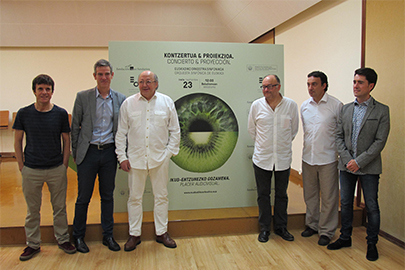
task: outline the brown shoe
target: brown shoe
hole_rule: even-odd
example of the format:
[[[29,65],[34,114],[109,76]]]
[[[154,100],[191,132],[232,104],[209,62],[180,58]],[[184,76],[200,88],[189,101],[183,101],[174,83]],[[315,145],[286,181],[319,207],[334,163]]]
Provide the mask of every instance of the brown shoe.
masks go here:
[[[177,246],[175,241],[171,238],[167,232],[162,235],[158,236],[156,236],[156,242],[161,243],[163,243],[163,245],[169,248],[176,248]]]
[[[76,248],[69,242],[65,242],[62,244],[58,244],[59,248],[63,250],[64,252],[68,254],[72,254],[76,253]]]
[[[28,247],[25,248],[23,253],[21,254],[19,259],[22,261],[25,261],[30,259],[36,254],[40,252],[40,247],[36,249],[34,249],[28,246]]]
[[[135,249],[137,245],[139,245],[141,243],[141,239],[140,236],[130,236],[128,240],[124,246],[124,250],[127,251],[131,251]]]

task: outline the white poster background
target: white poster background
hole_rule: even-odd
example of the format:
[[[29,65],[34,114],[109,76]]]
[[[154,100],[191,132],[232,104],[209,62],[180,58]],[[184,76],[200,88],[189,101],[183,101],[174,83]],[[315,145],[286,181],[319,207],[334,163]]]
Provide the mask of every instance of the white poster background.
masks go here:
[[[169,210],[240,207],[256,206],[256,188],[251,158],[253,151],[253,142],[247,131],[247,119],[251,103],[256,99],[262,97],[261,84],[264,75],[275,74],[280,77],[283,93],[284,71],[283,46],[266,44],[211,43],[195,42],[109,42],[109,59],[114,69],[114,77],[112,81],[112,88],[128,96],[135,94],[139,91],[137,84],[138,75],[145,70],[150,70],[157,74],[159,79],[159,86],[158,91],[169,96],[175,101],[184,96],[193,93],[206,93],[218,97],[230,107],[235,115],[238,123],[238,140],[232,154],[222,167],[209,172],[203,173],[190,172],[181,168],[171,161],[169,167],[169,186]],[[117,170],[116,185],[114,196],[116,212],[126,212],[129,191],[127,177],[127,173]],[[153,195],[150,183],[148,178],[143,199],[143,211],[153,211]]]

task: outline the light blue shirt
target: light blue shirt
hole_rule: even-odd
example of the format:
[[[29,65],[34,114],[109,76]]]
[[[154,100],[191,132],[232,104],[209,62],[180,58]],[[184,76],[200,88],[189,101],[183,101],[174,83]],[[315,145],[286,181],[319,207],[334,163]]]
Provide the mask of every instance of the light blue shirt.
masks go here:
[[[113,128],[113,106],[112,102],[111,89],[109,95],[104,99],[100,94],[96,87],[96,118],[94,122],[92,139],[90,143],[95,145],[102,144],[114,143]]]
[[[357,143],[359,132],[360,132],[361,124],[366,113],[367,109],[368,106],[371,100],[370,97],[367,101],[360,103],[358,103],[357,98],[354,102],[354,109],[352,123],[353,128],[352,131],[352,135],[351,139],[353,150],[353,157],[356,158],[357,156]]]

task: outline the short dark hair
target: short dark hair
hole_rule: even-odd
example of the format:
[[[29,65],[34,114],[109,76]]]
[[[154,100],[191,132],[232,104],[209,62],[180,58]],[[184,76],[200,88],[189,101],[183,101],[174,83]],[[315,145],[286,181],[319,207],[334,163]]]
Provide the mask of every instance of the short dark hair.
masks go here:
[[[312,77],[320,78],[321,82],[322,85],[326,83],[326,86],[324,90],[326,92],[328,88],[328,80],[326,74],[321,71],[314,71],[310,73],[309,73],[307,77],[309,78]]]
[[[366,80],[370,83],[373,83],[374,85],[372,89],[369,91],[373,90],[376,84],[378,76],[374,69],[366,67],[364,68],[360,68],[356,70],[355,71],[354,75],[360,75],[365,76]]]
[[[279,84],[281,84],[280,81],[280,80],[278,76],[274,74],[269,74],[263,77],[264,78],[271,76],[274,76],[276,80]]]
[[[36,86],[41,84],[50,85],[52,88],[52,92],[54,92],[54,84],[55,84],[52,78],[48,75],[44,74],[40,74],[33,79],[32,84],[32,89],[35,93],[36,89]]]
[[[106,66],[110,68],[110,72],[112,73],[113,72],[113,68],[109,61],[108,61],[104,59],[101,59],[97,61],[94,65],[94,73],[96,73],[97,66],[98,67],[102,67]]]

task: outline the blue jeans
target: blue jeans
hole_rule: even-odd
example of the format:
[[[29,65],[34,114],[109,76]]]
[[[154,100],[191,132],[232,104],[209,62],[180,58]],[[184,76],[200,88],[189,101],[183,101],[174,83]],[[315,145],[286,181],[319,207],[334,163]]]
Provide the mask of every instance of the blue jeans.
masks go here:
[[[73,226],[73,236],[76,238],[82,238],[85,236],[88,207],[92,196],[96,177],[98,174],[99,186],[99,192],[101,200],[101,223],[103,231],[103,235],[108,237],[113,235],[113,226],[114,222],[113,215],[114,205],[113,194],[115,187],[115,178],[117,166],[117,158],[115,152],[115,147],[111,147],[103,150],[99,150],[95,148],[89,147],[83,162],[77,166],[78,182],[78,195],[75,207],[75,214]]]
[[[355,187],[358,178],[360,182],[366,206],[368,224],[367,227],[367,244],[376,244],[378,241],[378,236],[380,228],[380,212],[378,202],[378,195],[379,175],[365,174],[367,175],[357,175],[344,171],[340,171],[341,199],[341,233],[340,238],[343,240],[347,240],[351,238],[353,227],[352,228],[353,216],[353,206]]]
[[[253,164],[254,168],[257,190],[257,201],[259,209],[259,220],[260,230],[270,231],[272,213],[270,197],[271,189],[271,180],[273,172],[262,169]],[[289,181],[290,169],[282,171],[274,171],[275,177],[275,191],[274,214],[274,230],[285,228],[287,227],[287,218],[288,220],[287,212],[288,200],[287,189]]]

